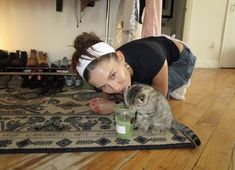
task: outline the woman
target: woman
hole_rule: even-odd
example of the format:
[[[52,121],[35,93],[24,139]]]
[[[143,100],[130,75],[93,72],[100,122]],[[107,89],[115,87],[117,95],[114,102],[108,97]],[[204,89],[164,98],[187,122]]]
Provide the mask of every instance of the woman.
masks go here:
[[[179,99],[185,99],[181,97],[183,96],[194,67],[196,58],[191,52],[189,48],[181,41],[164,36],[154,37],[149,37],[132,41],[127,43],[115,50],[109,44],[105,43],[93,33],[84,33],[78,36],[77,36],[74,42],[74,46],[76,50],[73,55],[72,62],[72,66],[73,70],[77,71],[82,78],[96,88],[107,94],[122,94],[124,90],[134,82],[152,85],[155,89],[159,90],[164,95],[168,97],[170,96]],[[90,101],[90,108],[97,113],[106,114],[112,113],[114,103],[107,98],[95,98]],[[184,93],[180,95],[179,93]]]

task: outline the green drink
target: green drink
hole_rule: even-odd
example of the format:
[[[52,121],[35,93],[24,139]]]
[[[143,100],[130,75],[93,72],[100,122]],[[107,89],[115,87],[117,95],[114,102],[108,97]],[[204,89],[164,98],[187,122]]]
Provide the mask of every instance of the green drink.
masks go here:
[[[123,139],[128,139],[132,137],[133,136],[134,120],[135,114],[133,110],[134,109],[129,108],[125,108],[123,104],[116,104],[114,108],[115,117],[116,125],[117,137]]]

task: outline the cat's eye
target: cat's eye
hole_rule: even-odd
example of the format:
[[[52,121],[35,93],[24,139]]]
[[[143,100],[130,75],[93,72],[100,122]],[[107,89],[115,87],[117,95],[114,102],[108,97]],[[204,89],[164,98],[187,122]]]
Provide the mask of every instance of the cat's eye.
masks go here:
[[[138,97],[139,100],[143,102],[144,102],[145,98],[145,97],[146,96],[142,95]]]
[[[140,95],[139,97],[138,95],[138,101],[142,103],[144,102],[145,98],[145,96],[144,95]]]

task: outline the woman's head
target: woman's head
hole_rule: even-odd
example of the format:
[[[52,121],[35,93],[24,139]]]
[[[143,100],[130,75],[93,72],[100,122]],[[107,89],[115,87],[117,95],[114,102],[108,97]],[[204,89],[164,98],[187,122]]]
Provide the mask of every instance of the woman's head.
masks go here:
[[[74,72],[77,72],[76,67],[79,63],[79,59],[82,55],[86,55],[92,57],[87,51],[87,49],[97,43],[102,42],[102,40],[93,33],[87,33],[85,32],[80,35],[78,35],[74,41],[74,47],[76,50],[73,55],[72,58],[72,68]]]
[[[76,38],[74,42],[74,46],[76,50],[73,56],[72,63],[73,70],[75,70],[89,83],[97,88],[101,89],[103,92],[110,93],[122,93],[125,88],[131,84],[130,71],[128,68],[123,55],[121,52],[116,52],[112,47],[105,43],[100,40],[96,35],[92,33],[88,34],[89,33],[83,33]]]

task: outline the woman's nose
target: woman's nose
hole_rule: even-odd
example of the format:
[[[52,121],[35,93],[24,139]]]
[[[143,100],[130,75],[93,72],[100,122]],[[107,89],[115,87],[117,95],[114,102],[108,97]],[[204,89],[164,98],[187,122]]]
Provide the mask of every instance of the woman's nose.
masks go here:
[[[109,85],[112,90],[116,92],[119,92],[120,90],[120,85],[118,83],[114,82],[110,82]]]

